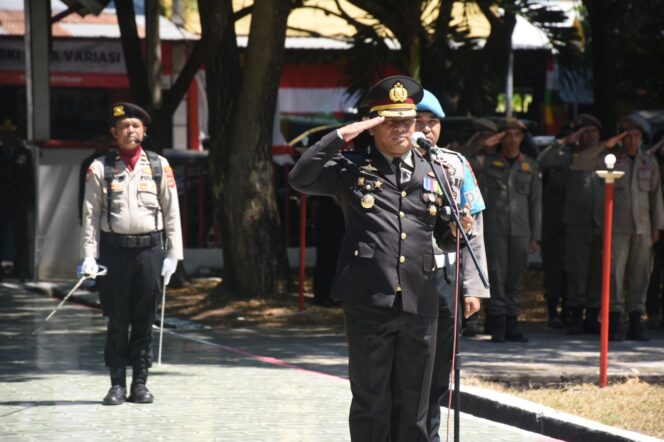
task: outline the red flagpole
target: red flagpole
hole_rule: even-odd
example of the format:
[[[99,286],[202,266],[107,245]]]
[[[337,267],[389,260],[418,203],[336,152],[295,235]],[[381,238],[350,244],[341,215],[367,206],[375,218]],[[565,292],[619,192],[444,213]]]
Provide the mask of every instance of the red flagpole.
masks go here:
[[[614,182],[623,176],[625,172],[613,170],[617,158],[612,154],[608,154],[605,158],[605,162],[608,170],[600,170],[596,172],[605,182],[604,220],[603,237],[602,272],[601,326],[600,333],[600,364],[599,387],[606,387],[608,384],[607,379],[608,357],[609,316],[610,302],[611,253],[612,241],[612,225],[614,194]]]
[[[612,225],[614,182],[607,180],[605,187],[604,216],[603,241],[602,270],[602,287],[601,310],[600,356],[600,368],[599,387],[607,387],[608,349],[609,319],[610,299],[610,271],[612,239]]]

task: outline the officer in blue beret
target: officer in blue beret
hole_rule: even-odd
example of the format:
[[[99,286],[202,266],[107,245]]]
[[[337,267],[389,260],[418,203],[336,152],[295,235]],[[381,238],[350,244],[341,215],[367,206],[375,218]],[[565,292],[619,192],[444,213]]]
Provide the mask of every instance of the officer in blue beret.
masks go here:
[[[465,247],[461,249],[459,260],[460,270],[459,293],[456,292],[456,271],[457,257],[455,252],[436,254],[436,272],[438,293],[440,297],[435,359],[429,401],[429,409],[427,419],[430,441],[439,440],[440,407],[449,405],[443,401],[448,394],[453,355],[455,302],[457,298],[462,302],[459,311],[463,310],[463,316],[467,319],[477,312],[480,306],[480,298],[489,298],[489,290],[484,287],[470,254],[469,248]],[[466,208],[472,217],[472,233],[469,237],[470,246],[486,272],[486,256],[482,231],[482,212],[484,204],[471,168],[464,156],[453,150],[437,147],[435,151],[436,157],[446,171],[446,175],[457,207]],[[445,114],[437,98],[425,89],[423,98],[417,105],[416,129],[422,133],[430,143],[437,146],[442,130],[442,120]]]

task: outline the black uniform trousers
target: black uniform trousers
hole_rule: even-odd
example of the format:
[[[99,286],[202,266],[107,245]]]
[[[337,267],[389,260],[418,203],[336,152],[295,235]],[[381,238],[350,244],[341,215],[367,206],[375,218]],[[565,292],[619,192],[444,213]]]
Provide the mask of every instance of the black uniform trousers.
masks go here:
[[[429,391],[434,359],[436,332],[436,316],[427,317],[404,312],[402,308],[401,296],[397,295],[392,308],[379,307],[343,302],[344,319],[349,351],[349,376],[353,398],[351,403],[349,421],[351,440],[358,442],[415,442],[428,440],[426,421]]]
[[[15,276],[22,277],[28,276],[29,270],[28,255],[28,208],[24,206],[4,207],[0,212],[0,262],[5,258],[4,253],[6,244],[13,241],[13,245],[14,256],[12,257],[13,265],[13,272]],[[4,272],[0,266],[0,268],[0,275]],[[8,234],[11,229],[11,236]]]
[[[106,367],[119,368],[129,365],[150,367],[152,363],[152,327],[155,320],[157,301],[161,293],[162,284],[161,271],[165,253],[161,244],[146,247],[126,248],[110,244],[101,240],[99,264],[108,267],[108,274],[101,280],[100,298],[104,314],[108,319],[107,333],[104,356]]]
[[[441,423],[441,406],[447,407],[449,390],[450,376],[452,368],[454,332],[455,288],[456,274],[455,263],[436,270],[437,289],[440,296],[435,358],[430,391],[428,415],[427,421],[429,434],[429,442],[440,442],[439,430]]]

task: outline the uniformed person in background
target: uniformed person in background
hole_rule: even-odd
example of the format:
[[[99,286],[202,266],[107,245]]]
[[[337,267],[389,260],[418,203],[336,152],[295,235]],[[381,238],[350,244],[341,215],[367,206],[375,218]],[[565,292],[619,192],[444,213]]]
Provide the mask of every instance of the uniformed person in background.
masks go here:
[[[653,245],[654,253],[653,269],[648,289],[646,304],[646,309],[649,327],[655,329],[664,327],[664,287],[661,282],[664,276],[664,238],[660,229],[659,240]],[[647,150],[656,158],[659,165],[660,177],[664,174],[664,136],[659,140],[652,140],[657,142]]]
[[[506,341],[527,342],[527,338],[518,326],[517,320],[521,310],[521,300],[523,279],[528,263],[528,255],[537,252],[541,223],[541,180],[537,162],[520,152],[520,148],[527,127],[516,118],[508,118],[500,122],[499,129],[505,132],[499,153],[482,158],[476,172],[481,175],[482,194],[486,203],[484,230],[491,289],[491,297],[487,307],[488,319],[491,325],[492,342],[502,342]]]
[[[505,132],[499,132],[496,124],[492,121],[486,118],[473,118],[472,126],[475,132],[458,150],[469,162],[474,171],[482,163],[481,159],[487,155],[494,155],[499,145],[500,141],[504,136]],[[478,175],[477,179],[482,179]]]
[[[568,152],[572,149],[566,137],[573,132],[574,125],[570,123],[565,123],[558,132],[556,141],[545,149],[538,157],[542,178],[542,230],[541,253],[544,271],[544,278],[545,298],[547,302],[548,326],[552,328],[564,328],[567,317],[566,311],[566,281],[564,267],[564,234],[563,211],[568,170],[569,170]]]
[[[23,280],[30,276],[28,229],[30,214],[34,209],[35,200],[34,171],[31,153],[25,146],[23,139],[16,134],[17,127],[7,118],[0,127],[0,202],[3,206],[0,210],[0,263],[4,260],[5,245],[11,242],[13,253],[12,259],[13,265],[13,275]],[[4,270],[0,264],[0,281],[4,278]]]
[[[414,79],[404,76],[384,78],[368,91],[360,104],[370,108],[370,119],[350,124],[328,134],[306,151],[290,172],[289,178],[292,186],[302,192],[336,197],[347,223],[331,296],[342,303],[349,354],[349,377],[353,396],[349,419],[351,440],[365,442],[372,441],[415,442],[428,440],[427,413],[430,383],[434,360],[438,303],[436,286],[433,235],[434,227],[439,228],[439,238],[450,230],[438,216],[445,202],[428,164],[411,144],[411,137],[415,131],[416,104],[422,97],[422,88]],[[343,146],[367,129],[373,138],[368,153],[337,153]]]
[[[111,387],[103,401],[103,405],[118,405],[126,400],[126,365],[132,365],[132,382],[128,400],[137,403],[152,403],[153,396],[146,387],[148,370],[152,363],[152,331],[157,303],[163,284],[167,285],[183,255],[178,197],[174,175],[167,159],[141,148],[150,117],[142,108],[130,103],[116,103],[111,107],[110,131],[119,149],[94,160],[87,172],[83,210],[83,228],[79,274],[95,275],[98,270],[97,261],[108,268],[108,273],[101,282],[100,297],[104,315],[109,317],[104,355],[106,366],[110,369]]]
[[[456,251],[436,255],[437,277],[438,292],[440,296],[435,359],[429,399],[428,427],[430,441],[440,441],[439,430],[441,418],[440,407],[447,406],[446,397],[449,392],[450,377],[453,356],[456,273]],[[482,213],[484,206],[483,200],[472,171],[466,159],[460,153],[444,148],[436,149],[437,158],[445,169],[456,204],[460,209],[466,208],[474,218],[472,233],[469,237],[470,245],[485,273],[487,267],[483,236]],[[460,254],[460,290],[463,298],[459,311],[466,318],[476,314],[480,307],[480,298],[489,298],[489,290],[483,286],[477,269],[470,255],[469,247],[462,247]],[[416,130],[423,133],[430,143],[437,145],[441,134],[442,126],[441,122],[445,114],[437,98],[425,89],[423,98],[417,105]]]
[[[571,168],[589,167],[596,169],[605,169],[603,158],[617,142],[621,140],[621,145],[615,150],[616,160],[614,169],[625,173],[623,177],[615,181],[611,261],[611,294],[609,328],[609,340],[618,341],[623,339],[621,326],[622,312],[626,309],[629,315],[629,324],[625,338],[629,340],[644,341],[648,340],[641,323],[652,266],[652,245],[659,239],[659,230],[664,228],[664,206],[662,199],[661,179],[657,160],[642,149],[645,130],[639,121],[630,117],[623,117],[619,124],[620,134],[589,152],[588,158],[576,158]]]
[[[615,169],[624,171],[625,175],[615,183],[611,279],[611,313],[618,317],[618,313],[623,312],[623,286],[626,297],[624,304],[629,316],[628,329],[625,338],[629,340],[645,341],[649,339],[642,328],[641,317],[645,309],[645,303],[653,260],[652,245],[658,241],[660,230],[664,228],[664,210],[662,198],[661,178],[657,161],[654,156],[646,154],[642,149],[645,130],[639,121],[630,117],[625,117],[620,121],[619,130],[626,134],[618,151]]]
[[[562,221],[564,228],[564,269],[567,283],[565,303],[569,311],[569,325],[568,334],[575,335],[584,333],[595,334],[599,333],[599,324],[597,320],[600,306],[601,278],[601,269],[603,208],[603,183],[592,170],[571,170],[571,164],[577,157],[587,155],[594,149],[603,149],[600,139],[601,122],[595,117],[589,114],[580,114],[573,123],[573,132],[557,140],[538,157],[542,171],[558,170],[563,172],[565,198],[561,210]]]

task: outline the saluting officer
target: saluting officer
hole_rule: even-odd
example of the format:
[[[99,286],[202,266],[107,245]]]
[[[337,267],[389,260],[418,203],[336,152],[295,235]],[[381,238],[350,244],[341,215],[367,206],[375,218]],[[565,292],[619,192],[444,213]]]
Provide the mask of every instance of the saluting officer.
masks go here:
[[[548,324],[551,328],[565,328],[563,321],[567,319],[565,298],[566,292],[564,265],[564,236],[563,211],[565,198],[566,176],[569,169],[568,148],[565,137],[573,130],[573,124],[567,122],[559,129],[558,138],[538,156],[542,177],[542,229],[541,252],[544,274],[545,299],[547,300]],[[562,299],[563,308],[561,314],[558,313],[558,304]]]
[[[129,401],[140,403],[152,403],[153,396],[146,387],[148,369],[152,363],[151,339],[157,301],[162,289],[162,283],[167,285],[179,260],[183,258],[178,198],[174,174],[166,159],[141,147],[150,119],[146,111],[132,103],[116,103],[111,108],[110,133],[117,142],[118,149],[94,160],[88,170],[86,175],[81,254],[83,260],[78,274],[96,275],[98,269],[97,261],[108,268],[108,274],[101,280],[100,297],[104,315],[109,317],[104,356],[106,366],[110,369],[111,387],[103,401],[103,405],[118,405],[126,400],[126,365],[133,367]]]
[[[435,226],[443,227],[445,236],[450,230],[438,215],[445,202],[428,164],[410,142],[415,129],[416,104],[422,97],[422,88],[413,78],[395,75],[384,79],[371,88],[360,104],[370,108],[370,119],[350,124],[326,135],[308,150],[295,165],[289,176],[292,186],[301,192],[333,196],[342,208],[346,226],[331,296],[342,302],[349,353],[349,375],[353,397],[349,417],[351,440],[356,441],[426,441],[428,437],[426,417],[431,376],[434,359],[438,297],[436,287],[433,234]],[[367,129],[372,136],[368,153],[337,153],[343,146]]]
[[[484,157],[480,163],[478,173],[482,175],[482,194],[486,202],[484,230],[488,261],[491,297],[487,309],[491,326],[492,342],[516,341],[527,342],[527,338],[516,324],[521,308],[521,297],[523,276],[527,268],[529,253],[533,253],[537,250],[541,229],[541,181],[537,162],[521,153],[520,147],[526,130],[525,125],[515,118],[508,118],[500,123],[499,128],[506,133],[501,140],[501,148],[500,153]]]
[[[440,297],[435,359],[429,401],[428,425],[430,442],[439,441],[440,409],[442,405],[447,406],[444,401],[449,388],[452,365],[454,333],[458,333],[454,328],[456,272],[456,251],[447,253],[436,255],[438,291]],[[457,152],[444,148],[437,148],[436,153],[445,171],[455,202],[461,209],[466,208],[474,219],[469,239],[470,245],[484,270],[487,268],[483,236],[482,213],[484,203],[471,168],[464,156]],[[460,254],[460,288],[463,298],[462,302],[463,316],[468,319],[480,309],[480,298],[489,298],[489,290],[484,287],[481,281],[478,270],[473,261],[468,247],[462,247]],[[422,132],[430,143],[437,145],[441,134],[442,126],[441,122],[445,114],[437,98],[430,91],[424,90],[424,96],[417,106],[416,129]]]
[[[622,312],[622,297],[624,284],[626,281],[626,308],[629,315],[629,322],[626,339],[630,340],[645,341],[649,339],[641,326],[641,316],[645,310],[645,303],[653,260],[652,246],[659,238],[659,232],[664,226],[664,210],[659,166],[655,157],[642,151],[642,144],[645,131],[639,121],[628,116],[620,122],[620,131],[626,134],[622,141],[622,145],[617,157],[615,169],[624,171],[625,175],[615,183],[611,281],[612,296],[611,303],[611,312]]]

